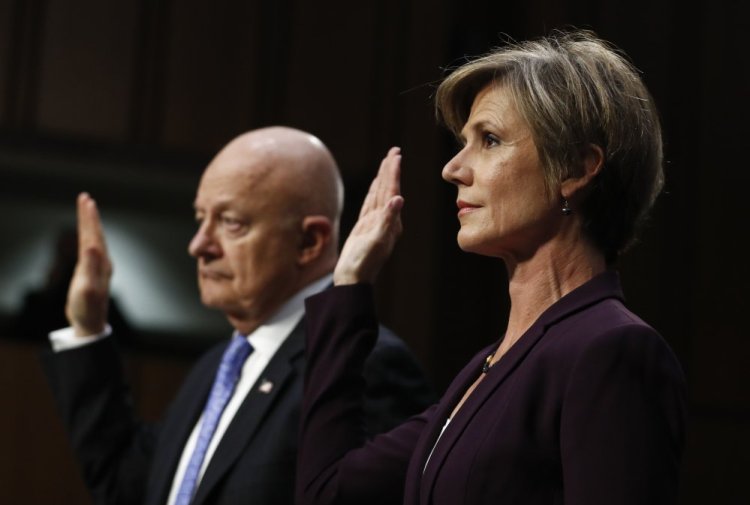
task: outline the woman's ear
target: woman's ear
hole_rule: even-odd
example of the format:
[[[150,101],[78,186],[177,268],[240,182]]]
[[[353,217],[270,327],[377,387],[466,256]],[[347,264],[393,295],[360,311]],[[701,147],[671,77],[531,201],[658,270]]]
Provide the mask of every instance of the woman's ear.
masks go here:
[[[305,216],[302,223],[302,240],[298,254],[298,265],[303,266],[308,265],[315,261],[322,256],[327,249],[332,239],[333,227],[329,218],[321,215]]]
[[[581,150],[580,162],[582,168],[580,176],[566,178],[561,185],[561,194],[564,199],[573,199],[582,190],[589,186],[591,182],[602,169],[604,162],[604,152],[602,148],[595,144],[589,144]]]

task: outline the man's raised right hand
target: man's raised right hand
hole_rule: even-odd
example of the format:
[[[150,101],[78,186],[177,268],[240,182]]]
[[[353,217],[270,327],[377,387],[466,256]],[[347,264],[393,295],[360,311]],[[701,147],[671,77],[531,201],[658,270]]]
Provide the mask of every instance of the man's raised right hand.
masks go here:
[[[107,312],[109,300],[109,285],[112,272],[112,265],[109,258],[100,218],[95,201],[86,193],[80,193],[77,200],[78,256],[76,267],[69,287],[65,311],[69,323],[77,336],[87,336],[99,334],[104,331],[107,321]]]

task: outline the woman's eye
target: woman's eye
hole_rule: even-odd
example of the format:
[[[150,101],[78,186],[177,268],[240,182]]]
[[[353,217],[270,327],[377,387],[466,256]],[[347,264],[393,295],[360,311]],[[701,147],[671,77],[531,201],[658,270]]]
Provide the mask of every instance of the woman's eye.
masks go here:
[[[500,140],[494,134],[488,133],[484,133],[483,136],[483,143],[485,148],[489,148],[499,144]]]

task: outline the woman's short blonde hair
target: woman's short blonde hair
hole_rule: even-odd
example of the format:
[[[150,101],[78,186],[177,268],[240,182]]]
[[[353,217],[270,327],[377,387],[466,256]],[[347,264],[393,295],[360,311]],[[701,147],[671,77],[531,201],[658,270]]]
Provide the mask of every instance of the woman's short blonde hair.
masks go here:
[[[593,143],[605,153],[604,165],[577,211],[584,217],[584,231],[604,253],[610,264],[634,241],[637,230],[647,215],[663,185],[661,126],[656,107],[637,70],[620,51],[588,31],[568,31],[535,40],[508,44],[457,68],[441,83],[436,94],[437,115],[457,137],[468,119],[474,98],[487,84],[502,84],[509,90],[520,113],[530,126],[545,174],[545,180],[550,198],[560,198],[559,187],[562,180],[580,173],[582,151]]]

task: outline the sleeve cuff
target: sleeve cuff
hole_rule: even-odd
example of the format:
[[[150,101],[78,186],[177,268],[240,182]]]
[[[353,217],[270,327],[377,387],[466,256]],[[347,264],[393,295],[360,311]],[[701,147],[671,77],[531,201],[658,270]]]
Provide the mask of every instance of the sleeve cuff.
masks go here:
[[[110,325],[106,324],[104,330],[98,334],[86,336],[76,336],[72,327],[68,327],[50,332],[49,337],[50,342],[53,352],[59,352],[74,349],[96,342],[111,335],[112,329]]]

